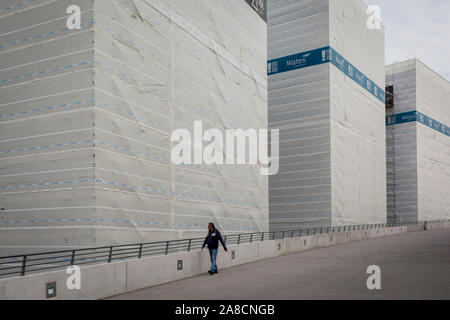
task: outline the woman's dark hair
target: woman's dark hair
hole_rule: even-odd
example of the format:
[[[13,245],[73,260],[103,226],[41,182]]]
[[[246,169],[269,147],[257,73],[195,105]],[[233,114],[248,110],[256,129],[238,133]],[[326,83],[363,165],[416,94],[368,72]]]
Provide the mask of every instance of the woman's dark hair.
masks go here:
[[[215,230],[215,226],[214,223],[210,222],[209,225],[211,225]]]

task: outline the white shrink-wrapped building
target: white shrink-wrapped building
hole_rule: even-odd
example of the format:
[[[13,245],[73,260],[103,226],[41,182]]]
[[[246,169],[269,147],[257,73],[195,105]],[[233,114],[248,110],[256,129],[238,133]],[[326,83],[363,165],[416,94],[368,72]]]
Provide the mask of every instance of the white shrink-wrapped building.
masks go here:
[[[408,222],[446,219],[450,218],[450,83],[438,74],[416,59],[406,61],[386,66],[386,82],[388,90],[394,98],[387,101],[387,177],[388,221],[393,222]]]
[[[280,174],[269,177],[270,229],[274,230],[293,229],[302,227],[375,223],[384,223],[386,219],[386,162],[384,46],[384,28],[380,25],[374,28],[368,28],[367,6],[360,0],[268,0],[268,27],[269,127],[280,130]]]
[[[219,166],[195,165],[175,166],[171,161],[171,132],[182,127],[193,133],[194,121],[202,121],[204,129],[250,128],[267,129],[267,25],[265,19],[265,1],[237,0],[194,1],[178,0],[3,0],[0,6],[0,255],[78,247],[123,244],[203,236],[209,221],[214,222],[225,233],[268,231],[268,179],[260,174],[260,166]]]

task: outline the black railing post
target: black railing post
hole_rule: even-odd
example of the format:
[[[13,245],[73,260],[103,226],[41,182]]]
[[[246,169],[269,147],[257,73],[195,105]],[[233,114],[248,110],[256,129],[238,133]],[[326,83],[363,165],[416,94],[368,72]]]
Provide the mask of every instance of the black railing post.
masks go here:
[[[253,234],[252,232],[250,239],[250,243],[252,243],[253,238]]]
[[[169,241],[166,242],[165,255],[168,255],[169,249]]]
[[[108,262],[111,263],[112,262],[112,258],[113,248],[111,245],[109,252]]]
[[[294,235],[295,231],[293,230],[292,229],[291,238],[294,238]]]
[[[26,265],[27,257],[26,255],[23,256],[22,267],[21,272],[21,276],[25,276],[26,269]]]
[[[241,233],[240,235],[239,233],[238,238],[237,244],[239,245],[240,243]]]
[[[138,259],[141,259],[142,255],[143,244],[140,244],[139,248]]]
[[[264,239],[264,231],[262,234],[261,240],[263,243]]]
[[[188,247],[187,251],[190,252],[192,239],[189,239],[188,246]],[[226,235],[224,241],[225,243],[226,241]]]
[[[282,238],[283,240],[285,237],[285,231],[283,231]]]
[[[72,251],[71,260],[71,265],[73,266],[75,263],[75,250]]]

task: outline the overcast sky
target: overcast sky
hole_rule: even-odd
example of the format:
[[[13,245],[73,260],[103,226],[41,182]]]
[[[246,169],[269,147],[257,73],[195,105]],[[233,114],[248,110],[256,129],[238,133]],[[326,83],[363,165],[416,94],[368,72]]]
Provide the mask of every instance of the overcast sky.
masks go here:
[[[383,22],[386,27],[386,64],[388,64],[416,57],[450,81],[450,0],[363,0],[368,5],[378,5],[381,9],[381,17]]]

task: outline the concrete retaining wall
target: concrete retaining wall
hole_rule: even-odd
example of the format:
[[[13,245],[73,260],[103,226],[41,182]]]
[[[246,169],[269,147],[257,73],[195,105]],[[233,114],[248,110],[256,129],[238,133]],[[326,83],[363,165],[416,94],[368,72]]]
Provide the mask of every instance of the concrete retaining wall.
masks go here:
[[[100,299],[197,275],[206,272],[209,267],[209,255],[207,250],[190,252],[132,260],[81,267],[81,290],[69,290],[65,284],[69,276],[65,270],[5,279],[0,280],[0,299],[46,299],[46,283],[56,282],[57,294],[56,299]],[[270,240],[229,246],[229,250],[226,254],[223,250],[218,257],[218,264],[221,269],[260,260],[312,249],[367,239],[395,235],[410,232],[414,232],[439,228],[450,228],[450,221],[445,223],[422,225],[344,232],[332,234],[322,234],[278,240]],[[179,260],[183,260],[183,270],[177,270],[177,264]],[[234,251],[234,259],[231,257]]]

